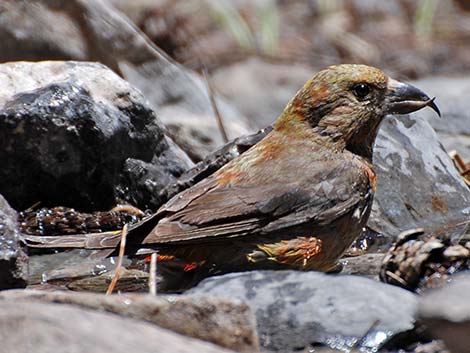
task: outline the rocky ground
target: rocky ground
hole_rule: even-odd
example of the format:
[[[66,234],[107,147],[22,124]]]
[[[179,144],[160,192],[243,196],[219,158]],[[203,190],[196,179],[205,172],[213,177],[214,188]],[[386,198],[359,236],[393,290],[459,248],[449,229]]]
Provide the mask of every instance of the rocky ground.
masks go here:
[[[447,153],[455,149],[464,161],[470,159],[470,118],[467,95],[469,80],[468,18],[465,1],[399,1],[291,2],[235,1],[224,7],[218,2],[209,2],[206,9],[192,2],[73,0],[64,3],[44,0],[0,2],[0,58],[8,63],[0,64],[0,268],[1,348],[11,352],[49,352],[64,349],[75,352],[260,352],[469,352],[470,308],[468,304],[470,252],[470,192],[464,176]],[[182,295],[148,295],[149,263],[125,258],[116,295],[104,296],[116,270],[116,257],[104,258],[80,249],[57,253],[26,249],[23,241],[37,236],[95,232],[119,228],[157,209],[172,196],[210,174],[260,140],[293,94],[316,70],[332,63],[358,61],[379,66],[398,76],[413,78],[416,85],[435,96],[443,115],[441,120],[424,110],[406,117],[388,117],[382,126],[375,146],[374,165],[377,172],[377,193],[367,228],[342,261],[343,268],[340,274],[287,271],[267,271],[236,273],[208,278]],[[223,127],[213,111],[217,106]],[[207,78],[197,72],[207,67]]]

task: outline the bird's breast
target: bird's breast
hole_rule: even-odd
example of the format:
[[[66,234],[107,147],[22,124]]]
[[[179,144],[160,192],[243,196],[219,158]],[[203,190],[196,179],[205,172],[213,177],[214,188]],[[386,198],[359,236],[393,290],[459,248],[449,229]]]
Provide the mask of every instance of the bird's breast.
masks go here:
[[[369,186],[375,194],[376,188],[376,174],[373,166],[370,162],[365,159],[359,157],[354,160],[356,164],[360,169],[369,182]]]

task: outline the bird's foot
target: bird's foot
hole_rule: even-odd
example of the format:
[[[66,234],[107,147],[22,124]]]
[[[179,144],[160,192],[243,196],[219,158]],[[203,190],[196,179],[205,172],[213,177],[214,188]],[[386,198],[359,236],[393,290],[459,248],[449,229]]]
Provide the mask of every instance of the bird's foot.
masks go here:
[[[283,240],[273,243],[261,244],[257,244],[257,249],[247,255],[248,262],[259,263],[267,260],[297,268],[303,270],[307,270],[311,268],[314,262],[314,257],[321,252],[322,247],[322,243],[320,239],[313,237],[299,237],[287,240]]]

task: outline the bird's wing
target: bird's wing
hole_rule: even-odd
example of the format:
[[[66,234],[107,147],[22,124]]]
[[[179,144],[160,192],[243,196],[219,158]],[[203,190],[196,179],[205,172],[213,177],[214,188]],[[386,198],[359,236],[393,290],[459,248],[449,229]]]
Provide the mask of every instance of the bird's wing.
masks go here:
[[[314,169],[312,175],[302,178],[302,173],[285,184],[273,179],[260,185],[240,184],[220,184],[220,177],[211,177],[178,195],[161,208],[158,213],[161,218],[156,226],[143,241],[144,244],[160,244],[180,242],[188,242],[202,238],[206,241],[216,240],[227,237],[236,237],[256,233],[271,229],[280,229],[317,219],[323,223],[327,223],[352,210],[360,200],[362,195],[358,188],[364,190],[359,174],[344,173],[345,166],[324,161]]]

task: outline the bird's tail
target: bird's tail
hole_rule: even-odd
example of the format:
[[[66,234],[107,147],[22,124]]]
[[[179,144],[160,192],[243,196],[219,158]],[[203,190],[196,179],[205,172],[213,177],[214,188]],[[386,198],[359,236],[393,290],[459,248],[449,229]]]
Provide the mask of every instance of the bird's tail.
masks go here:
[[[70,248],[97,249],[113,249],[117,247],[121,240],[122,230],[117,230],[107,232],[57,236],[46,236],[24,235],[23,237],[28,247],[33,248]],[[138,246],[154,227],[159,219],[159,214],[155,214],[146,218],[145,218],[139,222],[128,227],[127,239],[129,245]]]

